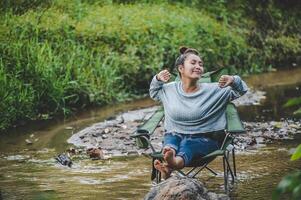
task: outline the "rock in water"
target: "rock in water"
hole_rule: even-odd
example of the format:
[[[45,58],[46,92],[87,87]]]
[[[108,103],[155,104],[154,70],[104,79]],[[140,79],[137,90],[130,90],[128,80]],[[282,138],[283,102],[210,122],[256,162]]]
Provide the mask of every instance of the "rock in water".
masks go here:
[[[97,147],[99,148],[91,148],[87,149],[87,153],[90,157],[91,158],[95,160],[96,159],[104,159],[104,154],[101,147]]]
[[[228,196],[224,194],[220,194],[212,195],[214,193],[208,192],[208,190],[204,187],[203,183],[199,182],[198,180],[186,177],[185,177],[174,176],[170,178],[153,187],[149,193],[145,196],[144,200],[229,200]]]
[[[65,165],[69,167],[73,166],[71,165],[73,164],[71,159],[70,158],[70,157],[65,154],[60,154],[55,158],[60,164]]]

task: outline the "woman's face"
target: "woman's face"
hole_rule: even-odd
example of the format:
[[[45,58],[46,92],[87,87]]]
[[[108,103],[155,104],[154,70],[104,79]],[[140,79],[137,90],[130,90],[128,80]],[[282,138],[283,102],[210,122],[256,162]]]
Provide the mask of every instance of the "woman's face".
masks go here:
[[[184,77],[192,79],[199,79],[203,73],[204,71],[203,65],[203,61],[201,60],[199,56],[193,54],[189,54],[185,60],[184,63],[184,65],[180,65],[179,68],[180,74],[181,72],[181,77],[185,78]]]

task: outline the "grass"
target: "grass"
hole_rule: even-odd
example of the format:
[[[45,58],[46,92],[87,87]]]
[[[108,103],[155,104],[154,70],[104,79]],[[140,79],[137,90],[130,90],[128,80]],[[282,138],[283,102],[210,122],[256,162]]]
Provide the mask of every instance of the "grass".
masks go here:
[[[134,95],[140,95],[147,92],[149,82],[155,73],[164,68],[172,69],[179,45],[187,45],[197,49],[201,52],[207,70],[215,69],[219,66],[226,66],[235,67],[240,74],[257,73],[268,69],[271,64],[285,60],[293,60],[300,52],[300,41],[299,32],[292,35],[281,35],[277,37],[267,36],[263,38],[262,34],[252,33],[244,23],[253,24],[254,20],[247,18],[243,20],[230,14],[225,3],[214,4],[208,3],[207,10],[200,8],[199,2],[189,5],[189,2],[171,3],[163,0],[153,3],[147,1],[130,3],[113,3],[107,0],[101,1],[79,1],[63,0],[43,1],[35,0],[30,4],[26,4],[26,0],[17,0],[14,5],[7,2],[1,11],[0,18],[1,22],[0,27],[0,109],[2,113],[0,120],[0,129],[4,130],[21,120],[28,120],[37,119],[43,116],[68,115],[73,112],[91,105],[102,105],[118,101],[122,101]],[[221,18],[215,16],[214,13],[222,13]],[[259,47],[263,40],[266,45],[262,48]],[[241,12],[239,16],[244,16],[247,12]],[[250,38],[257,39],[250,42]]]

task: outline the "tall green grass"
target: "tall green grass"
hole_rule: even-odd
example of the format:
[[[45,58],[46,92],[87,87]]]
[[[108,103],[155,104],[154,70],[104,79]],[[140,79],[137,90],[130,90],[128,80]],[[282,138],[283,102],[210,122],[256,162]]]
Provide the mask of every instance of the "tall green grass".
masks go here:
[[[5,129],[20,120],[27,119],[35,119],[47,116],[60,115],[67,115],[74,111],[93,105],[101,105],[124,100],[133,95],[141,94],[146,92],[152,76],[162,68],[172,68],[180,45],[192,46],[200,51],[205,62],[206,70],[212,70],[219,66],[232,66],[242,73],[262,71],[266,66],[266,55],[262,55],[256,48],[249,46],[248,34],[244,26],[234,28],[204,11],[179,4],[172,5],[163,0],[158,3],[114,4],[110,0],[96,1],[86,1],[56,0],[43,2],[36,0],[33,8],[19,6],[17,10],[10,4],[1,12],[0,37],[0,109],[2,114],[0,118],[0,129]],[[298,38],[294,40],[288,38],[289,42],[295,45],[292,51],[287,44],[287,52],[296,52],[300,51]],[[287,40],[280,36],[279,40],[271,38],[270,43],[272,52],[274,43],[281,44]],[[26,0],[19,0],[20,5]]]

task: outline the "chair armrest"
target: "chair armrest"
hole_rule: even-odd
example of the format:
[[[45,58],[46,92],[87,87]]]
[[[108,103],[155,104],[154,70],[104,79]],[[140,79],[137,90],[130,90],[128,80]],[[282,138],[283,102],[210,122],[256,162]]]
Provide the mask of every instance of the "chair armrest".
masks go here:
[[[130,137],[135,139],[135,142],[138,147],[146,149],[146,148],[151,147],[153,151],[155,151],[149,140],[151,135],[152,135],[155,130],[162,119],[164,115],[164,111],[163,111],[162,107],[155,111],[155,112],[143,125],[138,127],[136,131]]]
[[[231,133],[244,133],[246,132],[241,121],[236,108],[234,104],[233,103],[229,103],[226,108],[226,115],[227,127],[227,131]]]
[[[136,138],[143,137],[147,137],[149,140],[150,137],[148,133],[142,133],[136,132],[136,133],[130,136],[130,138]]]
[[[164,115],[164,112],[162,107],[158,109],[142,126],[138,127],[137,132],[142,133],[148,133],[149,135],[153,134],[154,130],[155,130],[162,119]]]

